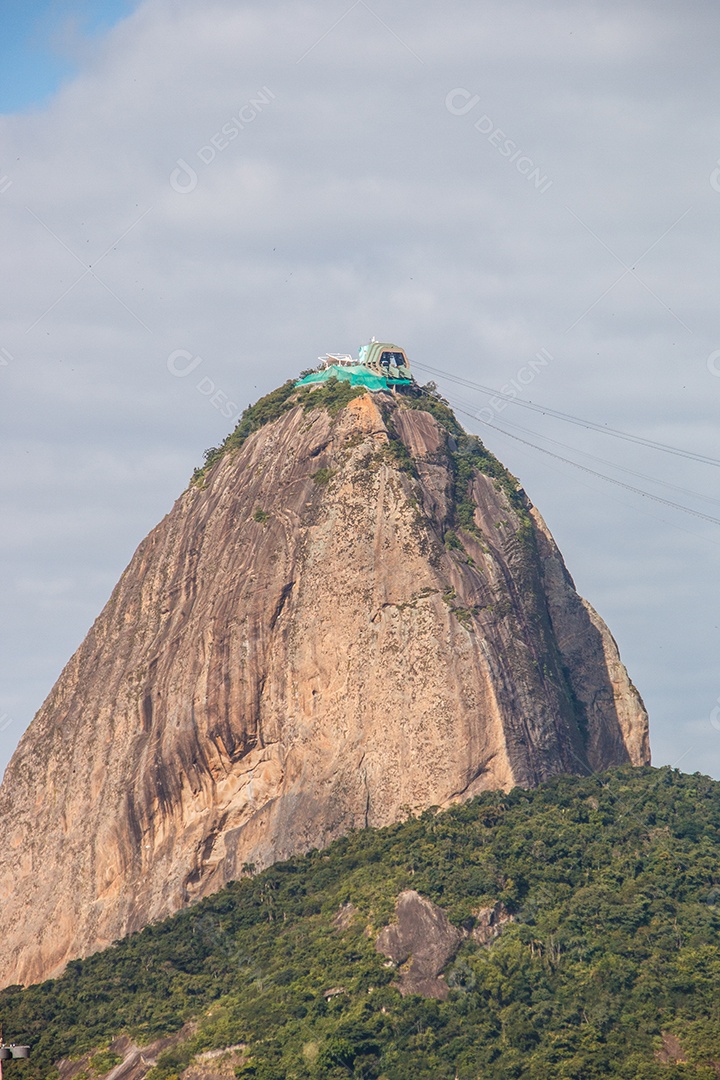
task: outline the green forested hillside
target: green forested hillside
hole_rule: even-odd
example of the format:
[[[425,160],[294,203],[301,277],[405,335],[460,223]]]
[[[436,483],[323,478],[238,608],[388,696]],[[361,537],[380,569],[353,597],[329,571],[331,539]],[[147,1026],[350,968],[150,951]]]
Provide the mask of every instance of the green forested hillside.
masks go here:
[[[353,833],[323,852],[314,852],[232,885],[208,900],[69,968],[63,978],[24,990],[12,987],[0,994],[0,1014],[7,1039],[33,1046],[30,1062],[13,1061],[6,1070],[19,1080],[54,1076],[54,1060],[94,1053],[83,1074],[91,1078],[106,1073],[115,1059],[107,1051],[111,1040],[125,1031],[143,1046],[197,1018],[184,1041],[161,1056],[150,1080],[174,1078],[202,1051],[244,1043],[237,1076],[265,1080],[362,1077],[407,1080],[597,1078],[716,1080],[720,1073],[720,783],[666,769],[624,769],[586,778],[563,777],[531,792],[487,793],[470,803],[381,830]],[[437,903],[468,936],[444,972],[451,991],[446,1001],[400,996],[393,984],[398,974],[374,948],[376,933],[394,917],[395,897],[408,888]],[[474,911],[501,900],[515,918],[489,947],[471,939]],[[350,902],[341,925],[332,925],[340,908]]]

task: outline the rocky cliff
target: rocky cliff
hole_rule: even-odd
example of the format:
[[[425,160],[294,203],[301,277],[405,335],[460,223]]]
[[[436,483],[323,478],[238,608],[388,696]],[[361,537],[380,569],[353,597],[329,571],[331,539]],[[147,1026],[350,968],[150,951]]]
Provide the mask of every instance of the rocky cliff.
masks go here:
[[[364,392],[333,415],[307,392],[298,405],[288,398],[277,416],[214,461],[140,546],[102,612],[21,741],[0,789],[1,983],[37,981],[60,971],[69,958],[87,954],[219,888],[248,870],[317,846],[352,828],[390,823],[412,810],[469,798],[485,788],[532,786],[559,772],[584,773],[620,763],[648,763],[647,716],[602,619],[578,596],[551,535],[523,493],[478,441],[465,437],[441,405]]]

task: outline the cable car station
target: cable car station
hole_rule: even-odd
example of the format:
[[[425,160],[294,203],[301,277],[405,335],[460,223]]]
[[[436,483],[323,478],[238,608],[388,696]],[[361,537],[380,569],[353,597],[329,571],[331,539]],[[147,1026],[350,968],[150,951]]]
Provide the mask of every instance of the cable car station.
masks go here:
[[[375,341],[374,337],[370,342],[360,347],[358,357],[354,358],[347,354],[335,354],[329,353],[319,357],[319,367],[299,380],[296,385],[301,386],[324,382],[333,377],[357,386],[364,386],[371,391],[394,390],[412,385],[414,380],[410,370],[410,362],[404,349],[392,343]]]

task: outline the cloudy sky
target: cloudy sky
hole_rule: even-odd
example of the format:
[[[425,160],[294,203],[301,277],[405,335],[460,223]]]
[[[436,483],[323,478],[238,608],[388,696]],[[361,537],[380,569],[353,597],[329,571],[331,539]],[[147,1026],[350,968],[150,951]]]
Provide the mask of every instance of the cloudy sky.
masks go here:
[[[0,263],[4,293],[0,313],[0,603],[0,768],[96,616],[138,543],[183,490],[204,449],[221,441],[244,406],[332,350],[353,351],[373,335],[405,346],[422,382],[435,377],[463,419],[519,477],[556,536],[578,587],[607,620],[650,711],[654,762],[720,776],[720,488],[718,484],[720,173],[716,5],[702,0],[445,1],[361,0],[73,2],[6,0],[0,16]],[[467,383],[489,387],[599,425],[689,452],[676,455],[492,397]]]

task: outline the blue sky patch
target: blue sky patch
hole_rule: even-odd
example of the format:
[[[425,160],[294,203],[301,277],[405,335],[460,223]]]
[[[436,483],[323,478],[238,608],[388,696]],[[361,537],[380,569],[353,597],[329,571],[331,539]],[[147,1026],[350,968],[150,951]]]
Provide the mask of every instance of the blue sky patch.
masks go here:
[[[75,74],[81,44],[104,34],[134,9],[135,0],[18,0],[4,0],[0,22],[0,112],[7,114],[43,106],[66,80]]]

